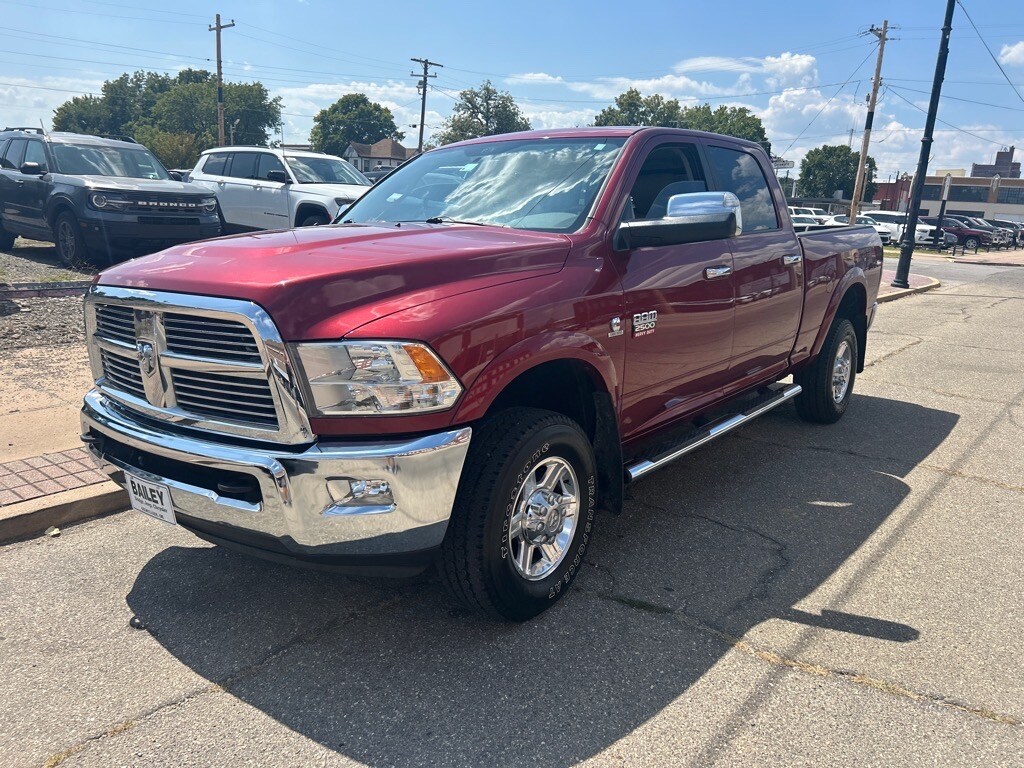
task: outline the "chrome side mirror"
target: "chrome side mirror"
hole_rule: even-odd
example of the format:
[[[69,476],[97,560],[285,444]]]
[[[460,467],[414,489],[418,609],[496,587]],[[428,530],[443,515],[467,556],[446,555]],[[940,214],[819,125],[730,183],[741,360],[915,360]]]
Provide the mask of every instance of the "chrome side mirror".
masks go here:
[[[725,221],[734,215],[735,219],[735,230],[730,236],[736,236],[742,234],[742,215],[739,200],[736,195],[730,192],[698,192],[675,195],[669,198],[667,205],[666,218],[672,219],[698,217],[709,224],[712,220]]]
[[[620,224],[616,234],[613,247],[618,251],[647,247],[657,247],[726,239],[739,235],[742,231],[742,219],[739,200],[732,192],[697,192],[670,196],[667,202],[665,217],[658,219],[625,221]]]

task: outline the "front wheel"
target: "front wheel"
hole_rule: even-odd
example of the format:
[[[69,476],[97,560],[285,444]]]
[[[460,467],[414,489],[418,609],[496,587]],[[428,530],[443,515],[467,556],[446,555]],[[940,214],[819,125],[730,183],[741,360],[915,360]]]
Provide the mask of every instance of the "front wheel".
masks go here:
[[[329,223],[329,218],[325,214],[319,213],[321,214],[314,214],[303,217],[299,225],[300,227],[319,226],[325,225]]]
[[[512,408],[486,419],[474,434],[441,555],[439,570],[449,592],[462,604],[478,612],[515,621],[526,621],[548,608],[566,592],[578,574],[592,531],[596,499],[596,464],[590,442],[576,422],[554,412],[530,408]]]
[[[834,423],[842,417],[849,404],[856,376],[858,356],[858,339],[852,323],[848,319],[842,318],[835,321],[818,356],[810,366],[796,375],[795,380],[802,388],[802,392],[794,399],[798,414],[803,420],[819,423]]]
[[[58,216],[54,224],[54,237],[58,258],[65,266],[75,269],[81,268],[94,263],[93,257],[89,250],[76,217],[69,211],[63,211]]]
[[[964,249],[976,250],[979,246],[979,240],[974,237],[969,237],[965,239],[964,244]]]

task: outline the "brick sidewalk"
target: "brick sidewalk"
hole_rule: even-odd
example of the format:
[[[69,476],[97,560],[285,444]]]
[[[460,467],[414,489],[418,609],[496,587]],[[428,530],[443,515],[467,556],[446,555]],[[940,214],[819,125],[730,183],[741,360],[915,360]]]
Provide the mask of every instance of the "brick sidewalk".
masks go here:
[[[98,470],[85,448],[78,448],[0,464],[0,507],[51,494],[83,487],[105,481],[107,477]]]

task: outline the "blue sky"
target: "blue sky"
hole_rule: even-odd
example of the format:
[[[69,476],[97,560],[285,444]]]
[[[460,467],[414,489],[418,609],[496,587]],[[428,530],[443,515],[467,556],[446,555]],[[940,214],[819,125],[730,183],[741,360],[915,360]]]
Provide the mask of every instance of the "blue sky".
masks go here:
[[[187,66],[213,68],[214,35],[206,29],[216,10],[238,24],[223,34],[227,80],[261,79],[284,103],[286,141],[306,141],[314,113],[348,92],[360,91],[390,107],[413,145],[419,105],[409,57],[426,57],[444,64],[428,97],[427,133],[439,127],[459,90],[488,78],[517,97],[536,128],[584,125],[617,94],[631,86],[691,103],[746,105],[763,119],[775,152],[798,162],[807,150],[824,143],[846,143],[853,127],[855,148],[859,146],[876,40],[864,30],[886,18],[896,27],[886,49],[883,78],[887,86],[876,116],[872,149],[881,177],[915,166],[944,7],[943,0],[862,0],[852,3],[679,2],[521,2],[329,3],[321,0],[223,1],[216,5],[190,0],[175,3],[54,0],[0,0],[6,33],[0,47],[0,119],[6,124],[48,124],[55,106],[76,93],[97,92],[102,81],[137,68],[172,72]],[[970,167],[970,162],[989,162],[1000,145],[1024,146],[1024,97],[1016,96],[959,7],[956,12],[947,77],[931,168]],[[1024,95],[1024,3],[995,0],[963,0],[967,10],[1010,77]]]

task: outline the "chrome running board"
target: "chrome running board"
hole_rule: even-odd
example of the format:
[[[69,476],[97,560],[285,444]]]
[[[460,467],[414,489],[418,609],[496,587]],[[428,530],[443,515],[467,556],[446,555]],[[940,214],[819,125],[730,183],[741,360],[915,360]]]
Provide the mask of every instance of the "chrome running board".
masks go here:
[[[669,450],[655,456],[635,461],[625,467],[626,482],[632,482],[668,464],[747,423],[800,394],[802,390],[800,385],[794,384],[777,391],[775,395],[766,400],[762,400],[745,412],[730,416],[701,428],[698,432]]]

